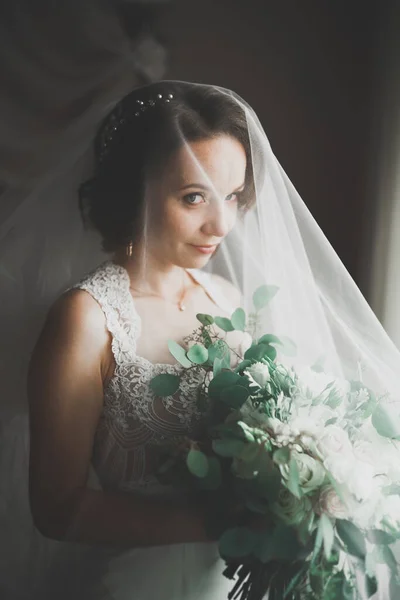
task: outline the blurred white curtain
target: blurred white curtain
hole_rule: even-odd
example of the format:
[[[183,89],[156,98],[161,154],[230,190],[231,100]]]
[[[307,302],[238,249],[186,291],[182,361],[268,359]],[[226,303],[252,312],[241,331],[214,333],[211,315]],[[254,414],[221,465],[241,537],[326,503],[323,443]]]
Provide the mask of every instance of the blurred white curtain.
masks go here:
[[[377,175],[376,199],[375,234],[371,271],[370,302],[374,310],[397,347],[400,348],[400,5],[397,0],[385,3],[386,14],[379,35],[381,42],[377,59],[377,71],[380,89],[378,93],[380,100],[377,104],[377,134],[376,144],[373,149],[373,160],[379,164],[371,165]]]

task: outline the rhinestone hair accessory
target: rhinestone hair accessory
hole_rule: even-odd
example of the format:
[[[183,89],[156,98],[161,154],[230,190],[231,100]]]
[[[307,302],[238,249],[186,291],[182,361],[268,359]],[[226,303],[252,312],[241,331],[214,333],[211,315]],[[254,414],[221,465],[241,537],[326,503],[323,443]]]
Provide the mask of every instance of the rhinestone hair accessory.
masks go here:
[[[97,164],[100,165],[103,163],[115,141],[119,136],[120,131],[129,123],[138,118],[145,112],[158,105],[167,104],[174,100],[174,95],[171,93],[164,94],[158,93],[155,97],[145,100],[136,99],[134,103],[129,105],[125,102],[120,102],[109,115],[98,135],[96,156]]]

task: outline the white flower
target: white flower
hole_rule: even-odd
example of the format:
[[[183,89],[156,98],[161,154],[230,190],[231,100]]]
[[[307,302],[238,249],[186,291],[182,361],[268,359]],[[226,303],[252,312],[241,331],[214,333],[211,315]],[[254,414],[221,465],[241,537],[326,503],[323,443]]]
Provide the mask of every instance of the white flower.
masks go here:
[[[266,418],[265,425],[267,430],[274,439],[275,445],[280,446],[286,446],[290,444],[295,442],[296,438],[299,436],[300,432],[296,429],[274,417]]]
[[[315,490],[321,486],[325,478],[325,470],[321,463],[310,456],[301,452],[291,452],[291,457],[296,463],[299,475],[299,482],[300,486],[305,493]],[[287,480],[289,479],[289,464],[282,464],[280,468],[283,478]]]
[[[318,514],[325,513],[334,518],[342,519],[348,517],[348,511],[346,507],[332,486],[328,484],[323,487],[320,491],[315,509]]]
[[[244,372],[250,379],[250,381],[254,382],[263,389],[270,380],[270,374],[269,369],[267,364],[257,362],[249,367]]]
[[[385,529],[389,528],[393,528],[397,530],[400,528],[400,497],[397,495],[392,495],[381,498],[381,501],[376,508],[375,515],[375,520],[376,526],[380,526]]]
[[[288,525],[296,525],[302,523],[310,513],[312,508],[310,500],[305,496],[299,499],[297,498],[286,489],[283,487],[279,493],[278,500],[274,503],[272,507],[275,513]]]
[[[324,428],[322,435],[318,441],[318,447],[322,454],[327,457],[336,456],[341,456],[343,460],[349,455],[352,454],[352,447],[347,432],[336,425],[329,425]]]
[[[325,459],[323,464],[325,468],[332,476],[337,482],[343,484],[347,484],[349,479],[352,475],[354,460],[352,455],[346,456],[341,457],[340,455],[332,455]]]
[[[356,460],[352,463],[351,476],[348,477],[347,486],[350,492],[359,500],[365,500],[371,495],[376,487],[374,481],[375,469],[368,463]]]

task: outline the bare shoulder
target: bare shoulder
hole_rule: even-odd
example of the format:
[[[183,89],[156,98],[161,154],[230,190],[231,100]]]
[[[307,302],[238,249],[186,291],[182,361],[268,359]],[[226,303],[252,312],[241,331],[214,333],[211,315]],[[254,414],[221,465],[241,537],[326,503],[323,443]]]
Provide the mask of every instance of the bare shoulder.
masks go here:
[[[83,359],[86,365],[100,361],[102,365],[106,357],[109,341],[109,335],[106,326],[104,313],[95,299],[87,292],[81,289],[71,289],[60,296],[51,307],[49,311],[36,346],[36,352],[43,356],[47,356],[59,351],[77,354]]]
[[[225,297],[228,298],[231,303],[235,306],[239,307],[241,304],[241,299],[242,299],[240,290],[231,282],[225,278],[221,276],[216,274],[212,274],[211,278],[212,278],[213,283],[219,287]]]
[[[82,289],[76,288],[67,291],[58,298],[52,306],[47,316],[47,323],[50,327],[55,328],[61,333],[63,332],[76,335],[84,335],[89,337],[93,341],[97,338],[101,339],[106,331],[105,324],[105,316],[100,306],[97,302],[89,293]]]

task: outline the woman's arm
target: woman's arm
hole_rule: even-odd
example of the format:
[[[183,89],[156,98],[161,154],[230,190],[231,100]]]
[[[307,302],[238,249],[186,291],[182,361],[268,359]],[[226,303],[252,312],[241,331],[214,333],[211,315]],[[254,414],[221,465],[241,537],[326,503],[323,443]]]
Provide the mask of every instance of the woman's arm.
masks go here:
[[[61,297],[52,308],[33,353],[28,376],[31,439],[30,456],[30,503],[35,525],[46,537],[77,542],[135,546],[145,546],[197,541],[207,541],[204,525],[205,515],[201,507],[189,502],[117,492],[105,492],[87,489],[86,485],[94,438],[103,403],[103,383],[107,369],[110,344],[110,335],[105,326],[105,318],[99,306],[91,296],[82,290],[73,290]]]

